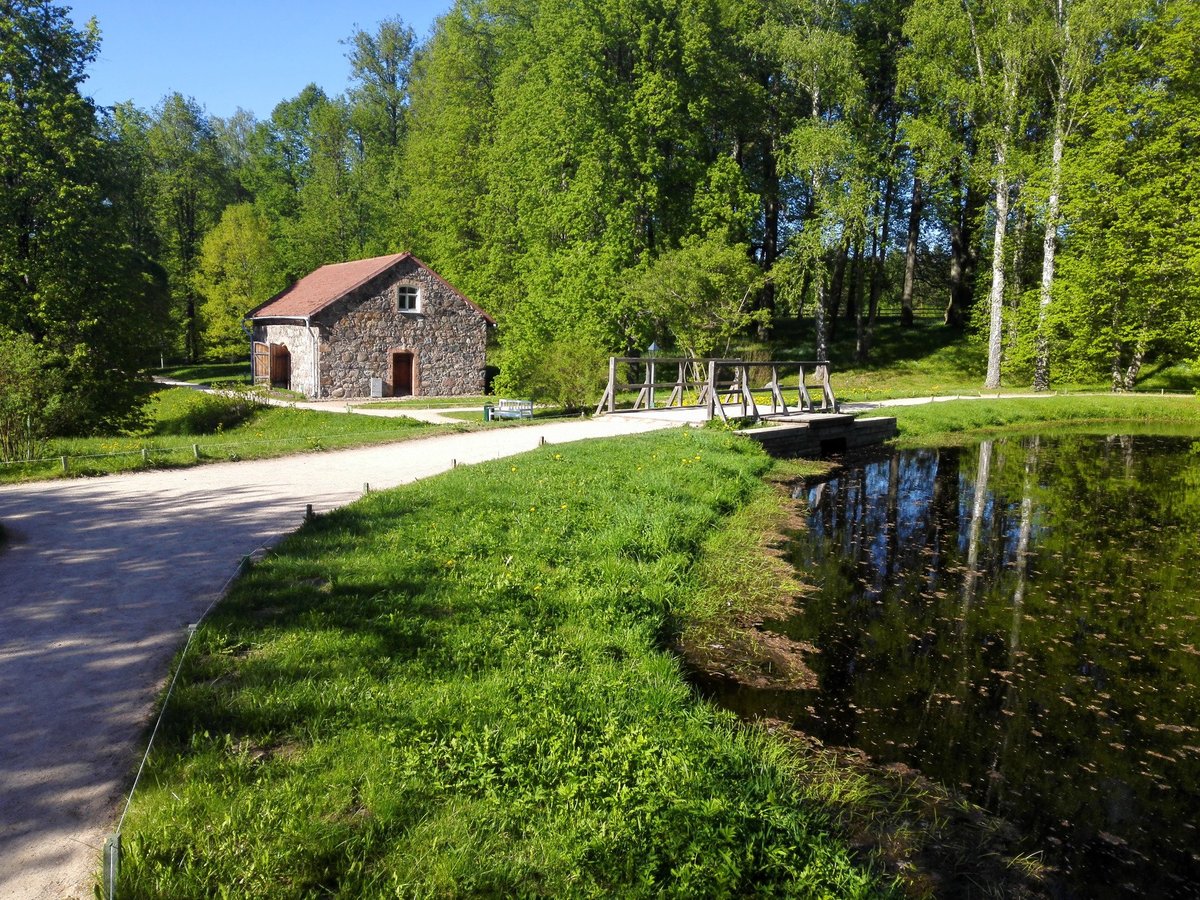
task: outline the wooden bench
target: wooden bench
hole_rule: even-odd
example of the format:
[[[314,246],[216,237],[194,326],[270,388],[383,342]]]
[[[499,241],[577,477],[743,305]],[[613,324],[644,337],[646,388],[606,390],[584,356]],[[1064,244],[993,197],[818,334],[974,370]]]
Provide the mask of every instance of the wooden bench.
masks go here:
[[[528,400],[499,399],[493,409],[491,417],[512,419],[525,418],[533,418],[533,402]]]

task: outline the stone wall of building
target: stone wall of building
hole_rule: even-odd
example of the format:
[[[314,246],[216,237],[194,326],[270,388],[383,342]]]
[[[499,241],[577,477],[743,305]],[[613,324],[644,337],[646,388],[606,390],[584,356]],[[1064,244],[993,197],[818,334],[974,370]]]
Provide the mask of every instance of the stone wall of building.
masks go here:
[[[410,260],[321,311],[312,321],[320,328],[321,398],[370,397],[370,378],[383,378],[385,395],[392,394],[392,354],[402,352],[413,353],[413,394],[428,396],[480,395],[484,389],[487,324],[482,315],[429,271]],[[413,285],[420,290],[420,309],[416,313],[397,310],[397,286]]]
[[[271,344],[281,344],[288,349],[291,359],[291,377],[289,386],[291,390],[300,392],[310,397],[314,396],[316,380],[315,376],[314,353],[317,343],[314,337],[315,330],[298,323],[256,324],[253,329],[253,341]]]

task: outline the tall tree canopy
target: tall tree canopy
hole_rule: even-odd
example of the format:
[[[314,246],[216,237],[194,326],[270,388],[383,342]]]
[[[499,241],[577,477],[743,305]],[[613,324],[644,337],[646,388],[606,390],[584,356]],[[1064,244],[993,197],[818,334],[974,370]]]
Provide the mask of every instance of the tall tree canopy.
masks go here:
[[[78,29],[50,2],[2,0],[3,77],[0,148],[5,191],[0,200],[0,326],[29,336],[77,373],[132,369],[138,351],[240,356],[236,309],[325,263],[408,249],[425,259],[499,319],[500,389],[533,385],[546,346],[633,352],[659,338],[700,353],[713,333],[751,340],[795,334],[798,354],[825,356],[841,322],[853,323],[857,359],[867,361],[878,316],[936,314],[989,349],[981,383],[1050,386],[1052,377],[1109,378],[1117,390],[1133,386],[1148,359],[1183,360],[1200,355],[1196,237],[1197,12],[1187,0],[759,0],[456,0],[423,41],[398,17],[352,29],[346,42],[348,89],[337,95],[311,84],[260,121],[244,110],[220,120],[178,93],[145,112],[126,102],[99,114],[79,90],[99,41],[95,25]]]
[[[80,89],[100,40],[95,22],[77,29],[63,7],[35,0],[5,0],[0,6],[0,221],[0,330],[27,336],[47,363],[59,368],[72,388],[72,412],[79,426],[102,420],[127,408],[135,373],[159,338],[153,331],[156,282],[142,260],[123,239],[113,200],[119,196],[115,167],[94,107]]]

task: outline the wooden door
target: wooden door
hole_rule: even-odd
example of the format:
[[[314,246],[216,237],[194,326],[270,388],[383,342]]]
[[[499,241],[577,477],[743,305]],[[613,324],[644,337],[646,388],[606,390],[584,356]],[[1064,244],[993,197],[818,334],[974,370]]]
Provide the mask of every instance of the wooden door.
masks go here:
[[[269,384],[271,379],[271,362],[270,349],[267,343],[254,341],[252,345],[252,379],[254,384]]]
[[[394,352],[392,356],[391,374],[392,396],[411,396],[413,392],[413,369],[414,355],[410,352]]]
[[[290,389],[290,376],[291,364],[290,353],[286,346],[279,344],[270,344],[270,378],[272,386],[286,389]]]

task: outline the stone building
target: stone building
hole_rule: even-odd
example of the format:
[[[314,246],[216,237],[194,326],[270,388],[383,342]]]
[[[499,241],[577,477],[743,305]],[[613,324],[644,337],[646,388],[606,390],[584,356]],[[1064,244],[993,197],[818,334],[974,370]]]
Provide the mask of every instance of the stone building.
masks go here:
[[[420,395],[434,396],[480,394],[484,392],[486,339],[491,317],[409,252],[388,256],[323,266],[246,315],[252,326],[254,381],[297,391],[312,399]]]

